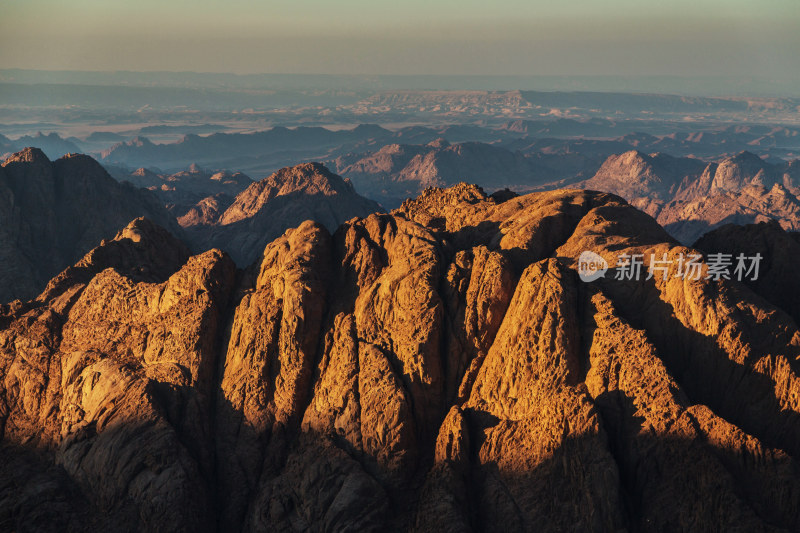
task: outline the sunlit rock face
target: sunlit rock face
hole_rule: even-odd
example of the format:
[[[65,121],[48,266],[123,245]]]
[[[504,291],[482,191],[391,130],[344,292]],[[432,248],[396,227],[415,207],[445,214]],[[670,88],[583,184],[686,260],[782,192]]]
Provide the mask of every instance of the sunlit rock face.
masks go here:
[[[785,230],[800,231],[800,181],[798,177],[798,161],[772,164],[747,151],[717,162],[707,163],[691,157],[674,157],[662,153],[644,154],[634,150],[625,153],[608,157],[593,177],[578,184],[584,188],[608,192],[622,196],[634,206],[653,216],[671,235],[684,244],[690,245],[708,231],[727,224],[746,224],[777,220]]]
[[[493,199],[477,187],[461,184],[448,189],[430,189],[391,213],[350,219],[332,233],[319,223],[303,222],[267,244],[249,268],[238,271],[227,254],[216,249],[194,256],[159,226],[140,218],[51,281],[37,300],[0,307],[0,416],[2,431],[0,523],[12,530],[336,531],[792,531],[800,528],[800,480],[795,457],[800,451],[800,386],[797,364],[800,336],[793,313],[767,286],[728,280],[678,278],[673,271],[647,279],[616,280],[612,272],[620,254],[642,254],[646,271],[652,257],[676,259],[699,251],[679,245],[652,218],[613,195],[572,189]],[[578,258],[589,250],[612,266],[606,275],[588,284],[577,275]],[[779,226],[751,228],[765,254],[788,236]],[[739,234],[722,232],[697,245],[708,254],[736,245]],[[796,278],[786,255],[763,272]]]
[[[317,163],[307,163],[282,169],[261,180],[252,183],[232,199],[226,199],[222,196],[211,196],[200,201],[178,220],[186,231],[187,238],[194,249],[201,250],[216,247],[227,251],[239,266],[245,267],[256,260],[267,244],[284,233],[287,229],[296,227],[306,220],[314,220],[332,232],[344,222],[354,217],[363,217],[382,210],[381,205],[358,194],[350,182],[331,172],[324,165]]]

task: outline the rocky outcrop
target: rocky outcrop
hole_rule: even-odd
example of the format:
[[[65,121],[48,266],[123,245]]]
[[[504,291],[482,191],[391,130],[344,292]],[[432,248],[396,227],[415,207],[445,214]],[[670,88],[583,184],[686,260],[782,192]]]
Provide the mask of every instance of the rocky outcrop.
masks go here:
[[[52,163],[38,148],[28,148],[5,159],[0,170],[0,302],[5,303],[17,298],[30,299],[40,292],[47,282],[62,270],[75,262],[104,239],[110,239],[129,222],[138,216],[145,216],[176,233],[180,229],[152,194],[118,182],[109,176],[99,164],[88,156],[70,154]]]
[[[163,529],[189,531],[214,529],[212,415],[220,326],[234,279],[233,262],[217,250],[189,258],[185,248],[165,231],[144,220],[137,220],[53,281],[39,300],[3,310],[0,337],[0,368],[2,372],[2,445],[10,450],[3,469],[5,486],[26,486],[24,491],[5,493],[0,510],[3,521],[13,529],[24,528],[42,512],[36,508],[42,490],[53,492],[55,500],[63,502],[60,523],[75,531],[104,527],[114,530]],[[57,471],[35,470],[39,479],[24,478],[32,466],[18,470],[14,462],[31,462],[30,456],[58,465]],[[72,499],[81,504],[75,509],[68,504]]]
[[[667,231],[681,242],[688,245],[710,230],[726,224],[744,224],[777,220],[786,230],[800,230],[800,182],[796,173],[797,162],[772,164],[749,152],[743,152],[714,163],[707,163],[691,158],[675,158],[659,153],[647,155],[634,150],[623,154],[610,156],[592,178],[580,183],[581,187],[619,194],[634,206],[653,216]]]
[[[269,242],[306,220],[314,220],[333,232],[343,222],[356,216],[364,216],[382,209],[378,204],[357,194],[351,184],[318,163],[308,163],[284,168],[266,178],[253,183],[235,197],[231,204],[220,203],[219,199],[206,198],[179,220],[186,230],[190,242],[197,251],[215,247],[226,250],[241,267],[253,262]],[[212,215],[218,213],[215,220]]]
[[[798,358],[800,338],[796,322],[761,285],[706,278],[708,265],[701,262],[701,277],[676,277],[679,256],[700,252],[677,244],[653,219],[614,195],[576,190],[489,197],[478,187],[461,184],[449,189],[431,188],[393,212],[348,220],[332,234],[319,223],[305,222],[268,243],[252,266],[235,276],[232,261],[216,249],[192,257],[166,234],[141,219],[57,278],[37,300],[0,308],[0,391],[4,454],[0,469],[0,487],[16,487],[0,500],[0,518],[13,529],[62,512],[66,528],[81,529],[436,531],[794,531],[800,527]],[[581,252],[589,250],[611,265],[606,276],[588,284],[575,272]],[[642,254],[641,279],[616,279],[614,267],[622,254]],[[785,234],[771,227],[745,230],[766,235],[753,248],[769,253]],[[722,230],[701,249],[706,253],[738,242],[736,234]],[[648,268],[666,257],[672,265],[647,277]],[[238,212],[260,209],[256,198],[239,203]],[[156,244],[171,253],[153,255]]]

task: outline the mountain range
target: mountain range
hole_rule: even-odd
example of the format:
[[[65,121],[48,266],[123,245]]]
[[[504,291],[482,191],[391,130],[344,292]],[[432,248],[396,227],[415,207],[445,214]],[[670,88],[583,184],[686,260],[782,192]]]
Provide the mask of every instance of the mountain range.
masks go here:
[[[0,532],[15,532],[510,532],[585,533],[800,532],[800,97],[789,79],[696,77],[343,76],[0,70]],[[254,23],[235,5],[242,26],[218,31],[215,39],[238,40]],[[282,54],[282,35],[271,35],[275,54]],[[698,23],[697,38],[706,46],[710,33]],[[426,27],[429,13],[422,8],[416,22]]]
[[[340,225],[354,216],[363,216],[383,210],[379,204],[359,195],[350,183],[318,163],[307,163],[283,169],[261,180],[252,183],[234,198],[230,204],[220,203],[219,196],[208,197],[200,202],[186,214],[178,219],[194,249],[203,250],[214,247],[222,249],[229,253],[238,265],[247,265],[253,262],[263,251],[266,244],[281,235],[288,229],[299,225],[307,220],[313,220],[333,232]]]
[[[240,172],[220,171],[208,171],[193,163],[185,170],[170,174],[157,173],[142,167],[131,172],[119,167],[109,166],[105,167],[113,177],[119,181],[127,181],[138,187],[152,190],[169,211],[179,218],[186,215],[197,203],[208,197],[215,197],[218,202],[232,203],[235,196],[248,187],[253,181],[250,177]]]
[[[798,281],[796,238],[774,223],[719,228],[696,250],[678,244],[653,218],[610,193],[570,190],[488,196],[478,187],[460,183],[448,189],[430,188],[392,212],[350,219],[333,231],[307,220],[268,243],[249,268],[239,271],[227,254],[215,248],[196,255],[154,222],[139,218],[53,279],[37,299],[0,306],[0,524],[9,530],[199,531],[324,530],[395,531],[797,531],[800,527],[800,481],[796,459],[800,449],[800,337],[794,308],[779,308]],[[768,283],[706,278],[710,263],[702,261],[699,279],[675,276],[677,259],[685,254],[735,250],[781,250],[761,271]],[[623,255],[642,254],[645,270],[654,257],[673,259],[667,272],[647,279],[618,279],[610,274],[588,284],[575,272],[584,251],[592,251],[613,267]],[[245,215],[266,197],[259,192],[236,209]],[[302,169],[284,171],[292,181]]]
[[[250,264],[263,249],[265,244],[292,227],[308,219],[316,220],[332,229],[354,216],[364,216],[382,209],[378,204],[357,194],[350,184],[318,164],[307,164],[289,168],[256,182],[243,174],[222,172],[208,173],[196,167],[168,176],[160,175],[141,169],[124,176],[122,183],[112,178],[98,162],[86,155],[69,155],[52,162],[38,148],[28,148],[5,159],[0,169],[0,302],[31,299],[42,290],[50,279],[75,262],[104,239],[110,239],[133,219],[143,216],[164,228],[198,252],[217,247],[229,252],[240,265]],[[136,186],[129,181],[148,186],[149,190]]]
[[[690,244],[711,229],[727,223],[745,224],[775,219],[786,229],[797,231],[800,227],[800,160],[772,164],[749,152],[743,152],[718,162],[709,163],[689,158],[676,158],[663,154],[646,154],[636,151],[630,151],[623,154],[609,157],[591,179],[576,184],[580,187],[616,193],[658,220],[670,233],[683,243]]]
[[[33,135],[23,135],[13,140],[0,134],[0,158],[4,159],[12,154],[22,150],[27,147],[38,147],[48,158],[57,159],[67,154],[84,152],[72,139],[65,139],[53,132],[45,134],[40,131]]]
[[[110,239],[132,219],[144,216],[175,233],[180,233],[180,227],[151,192],[117,182],[91,157],[80,155],[66,156],[52,163],[40,149],[28,148],[5,159],[0,167],[0,301],[7,302],[17,298],[30,299],[40,292],[47,282],[62,270],[75,262],[105,239]]]
[[[196,252],[216,246],[231,253],[239,265],[251,263],[267,242],[306,219],[318,220],[331,231],[347,219],[382,210],[379,205],[360,196],[353,187],[366,196],[390,208],[432,186],[448,187],[462,180],[478,181],[490,191],[508,188],[518,192],[552,189],[565,186],[584,188],[617,194],[655,218],[667,231],[684,244],[691,244],[709,230],[728,223],[744,224],[775,219],[787,230],[800,230],[800,168],[797,161],[771,163],[747,151],[716,161],[631,150],[603,158],[569,153],[552,154],[512,152],[499,145],[468,142],[453,144],[441,138],[425,144],[389,144],[374,152],[347,154],[327,163],[347,181],[314,163],[305,164],[296,176],[278,173],[256,182],[245,174],[223,170],[205,170],[196,163],[181,171],[166,175],[143,168],[130,172],[121,167],[107,166],[114,177],[148,189],[185,231],[181,232],[163,213],[155,214],[156,206],[123,210],[124,217],[109,217],[110,223],[75,246],[73,240],[58,238],[64,250],[74,250],[71,255],[53,254],[53,265],[43,275],[33,275],[33,284],[15,282],[28,274],[7,275],[6,283],[18,292],[6,292],[6,299],[32,296],[49,278],[92,247],[99,239],[111,237],[132,216],[147,215],[179,233]],[[241,205],[257,205],[262,213],[250,212],[242,222]],[[120,188],[115,194],[123,203],[125,196]],[[107,180],[102,187],[116,188]],[[32,273],[42,267],[24,268]],[[293,183],[287,190],[282,180]],[[225,215],[230,208],[239,214]],[[98,202],[101,194],[87,202]],[[32,244],[25,246],[30,257]]]
[[[711,229],[727,223],[743,224],[776,219],[788,230],[800,230],[800,160],[784,161],[767,161],[750,152],[744,151],[717,161],[708,161],[693,157],[677,157],[657,152],[648,154],[635,149],[607,156],[584,149],[572,154],[570,147],[553,153],[510,151],[502,146],[467,142],[454,145],[440,139],[425,145],[391,144],[377,151],[341,156],[329,164],[340,174],[353,180],[359,190],[389,206],[397,206],[406,198],[419,194],[428,186],[446,187],[463,180],[479,183],[490,191],[508,188],[518,192],[552,189],[566,186],[590,189],[617,194],[657,219],[679,241],[689,244]]]
[[[319,127],[299,127],[295,128],[275,127],[265,131],[253,133],[215,133],[204,137],[194,134],[185,135],[179,142],[160,144],[151,143],[146,137],[137,137],[129,141],[116,144],[101,153],[101,159],[104,164],[135,166],[152,166],[164,168],[184,167],[188,161],[220,167],[232,167],[231,160],[241,168],[258,163],[259,159],[268,158],[272,159],[311,152],[304,157],[312,157],[325,154],[328,149],[342,145],[361,142],[378,137],[386,137],[391,135],[390,131],[375,125],[360,125],[352,129],[335,131]]]
[[[431,186],[446,187],[466,180],[477,183],[491,190],[513,187],[517,189],[528,188],[554,180],[564,172],[549,168],[538,159],[485,143],[470,142],[451,144],[444,139],[438,139],[424,145],[393,144],[384,146],[375,153],[342,155],[330,164],[338,173],[351,179],[358,188],[368,196],[393,206],[401,204],[404,199],[418,195],[424,189]]]

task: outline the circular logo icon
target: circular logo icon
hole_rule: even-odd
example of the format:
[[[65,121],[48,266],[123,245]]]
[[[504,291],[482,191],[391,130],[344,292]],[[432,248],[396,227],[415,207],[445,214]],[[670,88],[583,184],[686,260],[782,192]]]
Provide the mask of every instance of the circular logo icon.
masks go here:
[[[608,264],[605,259],[596,253],[589,251],[584,251],[579,255],[578,266],[578,274],[582,281],[587,282],[591,282],[604,276],[608,269]]]

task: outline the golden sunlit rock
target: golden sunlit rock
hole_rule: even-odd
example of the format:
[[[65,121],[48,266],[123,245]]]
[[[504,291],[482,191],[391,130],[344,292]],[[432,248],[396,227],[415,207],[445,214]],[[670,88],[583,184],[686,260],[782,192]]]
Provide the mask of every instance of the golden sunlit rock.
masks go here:
[[[448,189],[430,189],[393,212],[349,220],[333,233],[308,220],[270,242],[250,268],[237,271],[230,257],[215,249],[193,257],[163,229],[140,218],[52,280],[39,299],[0,307],[0,414],[2,437],[0,523],[40,523],[61,515],[66,529],[204,531],[342,531],[792,531],[800,528],[800,485],[795,457],[800,451],[800,333],[781,296],[764,285],[726,280],[676,278],[674,262],[666,277],[615,280],[614,269],[621,254],[643,254],[645,275],[653,259],[697,252],[676,243],[652,218],[611,194],[574,190],[488,197],[479,187],[461,184]],[[704,250],[728,249],[743,237],[764,253],[788,237],[776,224],[719,231],[698,244]],[[580,253],[589,250],[610,263],[606,276],[587,284],[576,271]],[[785,250],[764,272],[794,278],[789,259],[800,259],[786,241]]]

